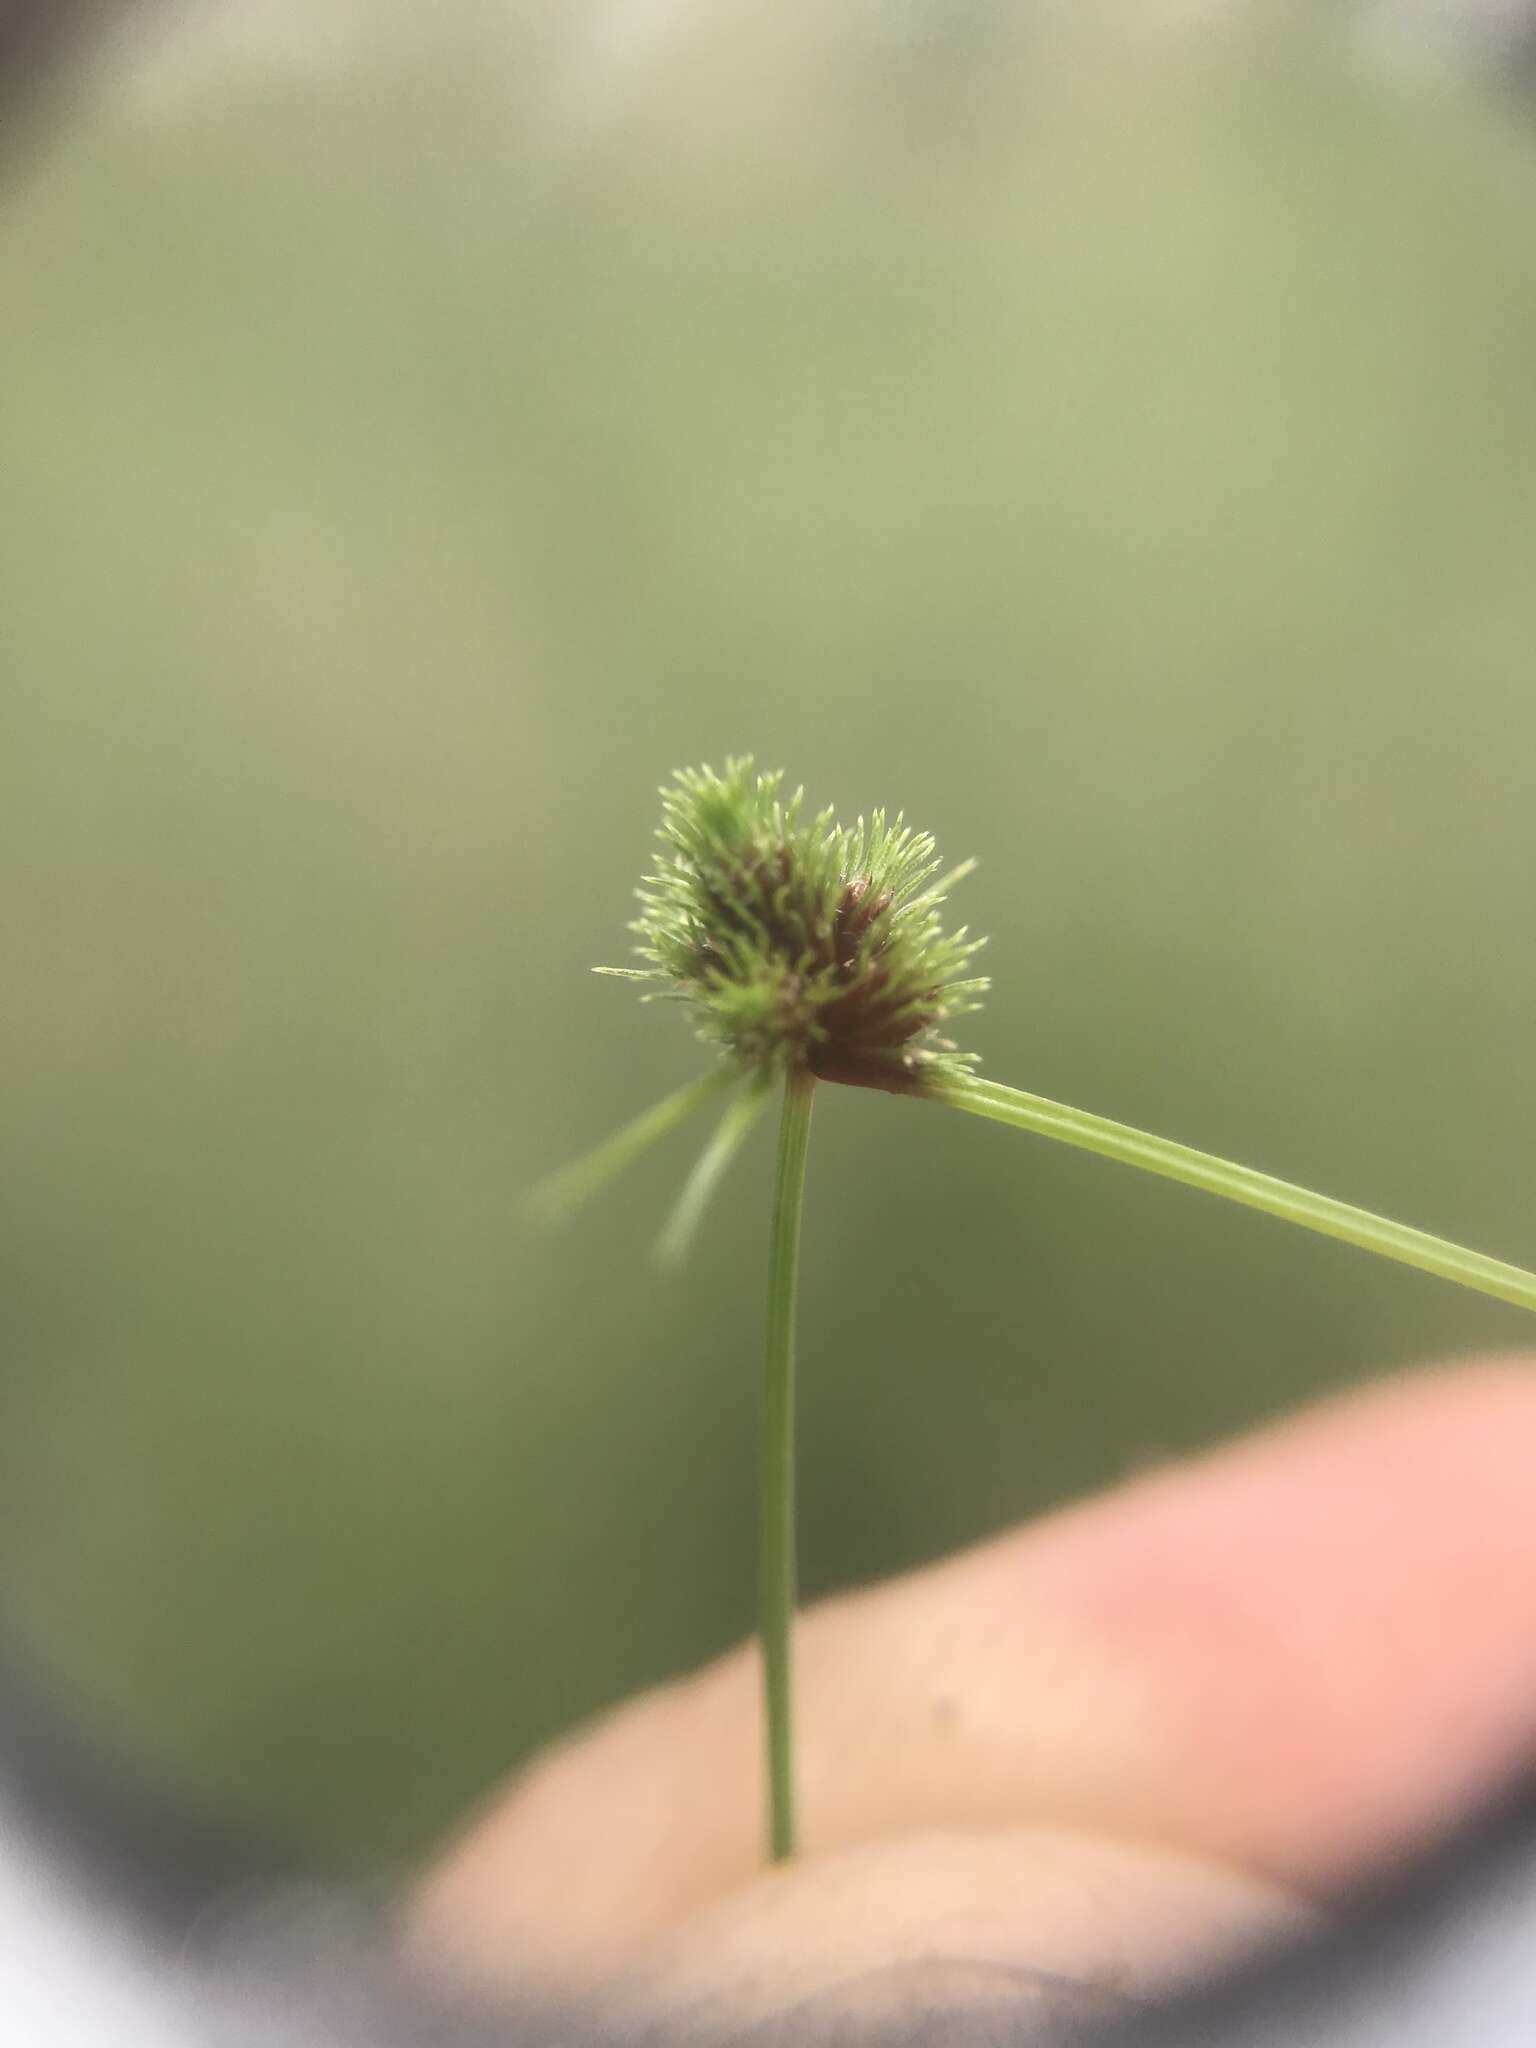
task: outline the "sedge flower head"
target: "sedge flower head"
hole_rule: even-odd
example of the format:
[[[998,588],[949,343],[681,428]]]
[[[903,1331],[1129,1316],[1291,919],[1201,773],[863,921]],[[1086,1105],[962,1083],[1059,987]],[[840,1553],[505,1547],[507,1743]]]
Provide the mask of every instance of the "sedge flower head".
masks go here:
[[[827,810],[807,819],[801,793],[781,796],[782,774],[757,774],[750,757],[728,761],[723,775],[706,767],[681,771],[662,792],[661,850],[639,890],[638,969],[606,970],[658,985],[650,993],[685,1004],[702,1037],[728,1058],[757,1073],[800,1069],[819,1079],[913,1094],[969,1069],[974,1056],[959,1052],[946,1033],[955,1019],[973,1009],[986,981],[967,972],[982,941],[945,929],[939,912],[948,890],[973,864],[943,875],[933,839],[881,811],[846,828]]]

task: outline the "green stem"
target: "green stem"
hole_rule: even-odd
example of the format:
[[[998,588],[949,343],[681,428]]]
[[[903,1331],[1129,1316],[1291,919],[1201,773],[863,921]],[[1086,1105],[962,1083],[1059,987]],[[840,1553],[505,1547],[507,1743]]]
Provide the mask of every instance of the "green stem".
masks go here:
[[[693,1113],[737,1081],[739,1071],[720,1066],[699,1079],[670,1094],[591,1150],[547,1178],[533,1192],[528,1203],[534,1219],[550,1227],[563,1222],[647,1149],[685,1122]]]
[[[1204,1152],[1002,1084],[968,1076],[931,1087],[928,1099],[1067,1143],[1201,1189],[1529,1310],[1536,1310],[1536,1274]]]
[[[761,1450],[760,1525],[760,1615],[765,1709],[767,1816],[771,1860],[786,1860],[795,1850],[791,1662],[791,1640],[796,1598],[795,1471],[795,1352],[800,1230],[815,1080],[802,1070],[791,1070],[785,1084],[770,1229],[769,1274]]]

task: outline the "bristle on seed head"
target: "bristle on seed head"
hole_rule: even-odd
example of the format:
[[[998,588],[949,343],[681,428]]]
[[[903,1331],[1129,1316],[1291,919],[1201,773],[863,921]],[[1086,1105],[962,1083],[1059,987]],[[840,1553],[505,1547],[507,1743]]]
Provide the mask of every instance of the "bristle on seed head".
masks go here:
[[[662,793],[661,851],[640,889],[636,978],[657,984],[654,994],[688,1004],[706,1041],[750,1069],[803,1069],[819,1079],[915,1093],[974,1064],[943,1033],[956,1018],[974,1009],[987,982],[966,972],[982,941],[944,930],[938,911],[949,886],[970,871],[971,862],[942,877],[933,839],[878,811],[849,828],[837,824],[830,810],[805,820],[801,793],[781,797],[782,774],[756,774],[750,757],[728,760],[723,776],[706,767],[680,771]]]

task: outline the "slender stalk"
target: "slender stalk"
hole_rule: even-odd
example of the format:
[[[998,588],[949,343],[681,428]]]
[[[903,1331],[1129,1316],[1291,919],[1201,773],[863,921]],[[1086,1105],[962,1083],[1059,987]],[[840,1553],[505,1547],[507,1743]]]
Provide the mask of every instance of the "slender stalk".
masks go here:
[[[721,1066],[662,1099],[593,1149],[542,1181],[529,1198],[529,1212],[535,1220],[548,1226],[560,1224],[655,1143],[685,1122],[693,1113],[735,1083],[739,1071]]]
[[[792,1712],[792,1633],[797,1584],[795,1517],[795,1356],[800,1230],[815,1080],[802,1070],[791,1069],[785,1084],[770,1227],[769,1274],[761,1446],[760,1519],[760,1627],[763,1661],[768,1839],[771,1861],[787,1860],[795,1850]]]
[[[1002,1084],[969,1076],[934,1084],[928,1098],[1016,1128],[1034,1132],[1212,1193],[1523,1308],[1536,1310],[1536,1274],[1215,1156]]]
[[[657,1244],[657,1256],[664,1265],[675,1268],[684,1263],[707,1207],[728,1168],[766,1106],[770,1092],[771,1075],[754,1076],[741,1095],[729,1103],[683,1187]]]

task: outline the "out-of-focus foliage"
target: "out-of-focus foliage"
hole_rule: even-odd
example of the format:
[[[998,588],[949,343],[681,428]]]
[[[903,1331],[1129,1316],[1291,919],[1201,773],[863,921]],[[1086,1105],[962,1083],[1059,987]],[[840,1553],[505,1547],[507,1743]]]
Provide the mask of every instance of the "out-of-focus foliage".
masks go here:
[[[685,1160],[657,1156],[552,1245],[519,1234],[528,1182],[698,1067],[687,1029],[586,972],[617,954],[661,779],[682,763],[752,748],[849,814],[887,803],[984,862],[966,895],[996,986],[971,1035],[992,1074],[1210,1147],[1526,1263],[1536,1249],[1533,874],[1536,146],[1505,108],[1436,79],[1381,72],[1297,9],[1198,30],[1128,7],[446,5],[402,15],[314,3],[295,42],[205,31],[103,76],[0,215],[6,358],[1,475],[1,1548],[5,1607],[81,1696],[208,1800],[335,1854],[395,1853],[424,1839],[494,1774],[575,1717],[747,1630],[766,1139],[733,1184],[682,1283],[657,1277],[648,1249]],[[894,1568],[1364,1372],[1527,1334],[1518,1316],[1247,1215],[908,1103],[837,1090],[819,1110],[803,1284],[806,1589]]]

